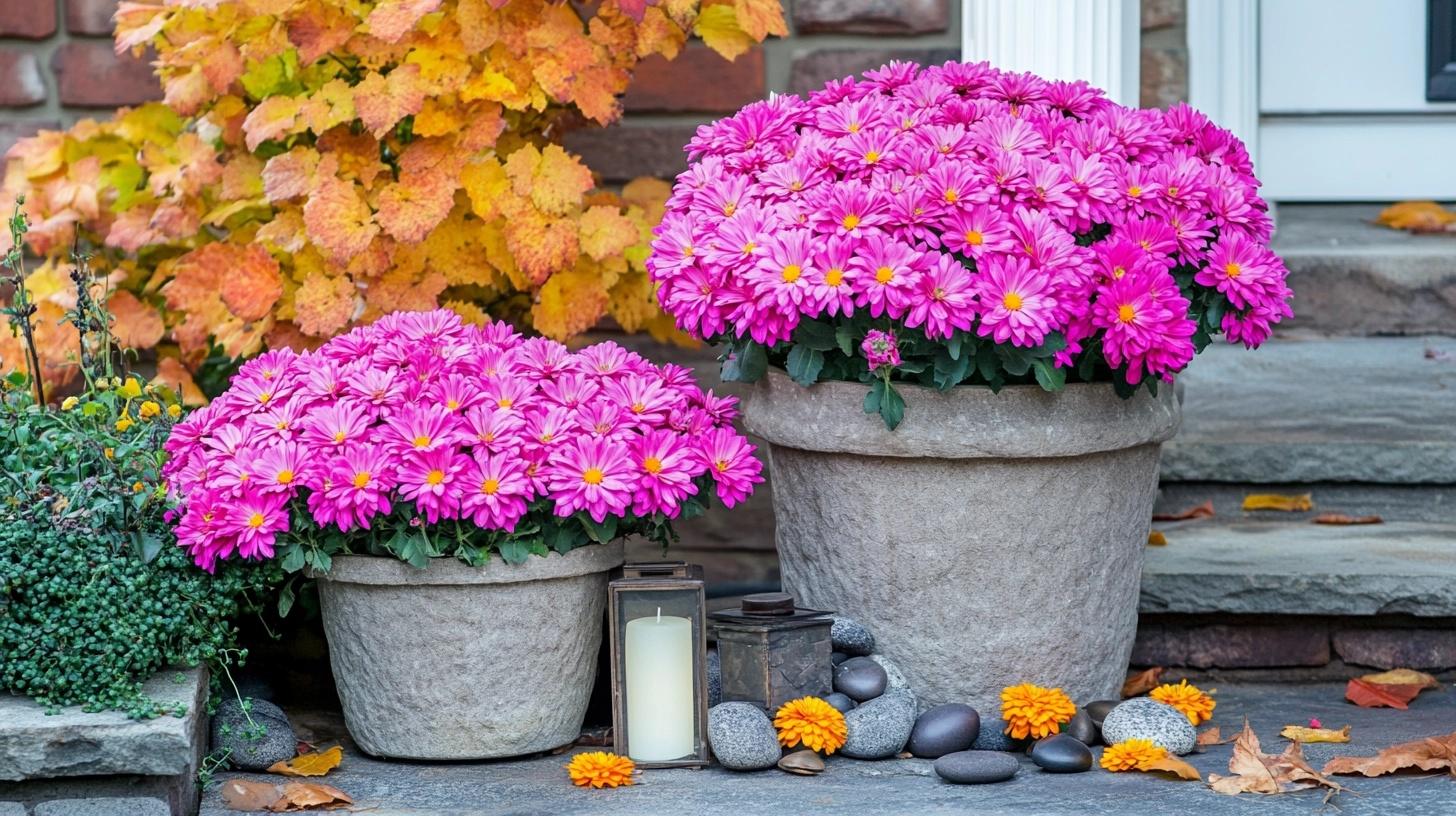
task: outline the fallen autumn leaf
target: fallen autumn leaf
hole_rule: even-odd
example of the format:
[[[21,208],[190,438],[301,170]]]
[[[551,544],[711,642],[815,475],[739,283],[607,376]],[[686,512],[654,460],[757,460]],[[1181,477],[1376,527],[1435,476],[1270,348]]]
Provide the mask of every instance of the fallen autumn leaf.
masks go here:
[[[1250,494],[1244,498],[1242,509],[1246,511],[1266,510],[1288,512],[1299,512],[1313,510],[1312,494],[1307,493],[1296,495],[1270,494]]]
[[[1210,500],[1198,505],[1175,513],[1153,514],[1152,521],[1181,521],[1211,517],[1215,516],[1214,503]]]
[[[1312,769],[1305,760],[1299,742],[1291,742],[1280,755],[1263,754],[1257,737],[1245,719],[1243,731],[1237,737],[1229,764],[1230,776],[1210,774],[1207,784],[1216,792],[1231,795],[1242,793],[1274,794],[1312,787],[1323,787],[1332,792],[1339,792],[1347,789]]]
[[[334,746],[324,751],[302,754],[289,760],[277,762],[268,768],[268,772],[287,776],[306,777],[322,776],[340,765],[342,760],[342,750],[340,746]]]
[[[1444,736],[1427,738],[1391,746],[1382,750],[1375,757],[1337,757],[1327,762],[1323,769],[1323,773],[1344,774],[1359,774],[1369,777],[1378,776],[1409,768],[1415,768],[1426,771],[1445,770],[1456,777],[1456,732]]]
[[[1324,513],[1314,517],[1311,523],[1333,525],[1360,525],[1379,524],[1383,523],[1383,518],[1377,515],[1353,516],[1337,513]]]
[[[1150,546],[1166,546],[1168,542],[1164,533],[1160,531],[1154,530],[1149,533],[1147,545]]]
[[[1352,678],[1347,685],[1345,697],[1348,701],[1365,708],[1389,707],[1404,710],[1408,708],[1408,703],[1419,694],[1421,687],[1412,685],[1384,684],[1371,683],[1361,678]]]
[[[1348,743],[1350,739],[1351,726],[1347,725],[1341,729],[1333,729],[1288,725],[1280,732],[1280,736],[1293,741],[1304,743]]]
[[[1142,671],[1129,673],[1121,692],[1123,698],[1128,698],[1145,694],[1159,685],[1162,676],[1166,670],[1162,667],[1153,667]]]
[[[1142,771],[1163,772],[1172,774],[1180,779],[1202,781],[1201,775],[1192,765],[1181,759],[1170,755],[1157,760],[1150,761],[1138,766],[1138,770]]]

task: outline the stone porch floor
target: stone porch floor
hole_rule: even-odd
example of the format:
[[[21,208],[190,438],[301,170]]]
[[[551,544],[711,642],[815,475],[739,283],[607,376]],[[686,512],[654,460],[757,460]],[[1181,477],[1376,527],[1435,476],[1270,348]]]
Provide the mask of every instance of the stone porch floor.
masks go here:
[[[484,763],[385,763],[360,754],[344,737],[345,763],[323,780],[351,794],[356,812],[379,816],[464,816],[553,814],[743,816],[817,814],[975,814],[1017,816],[1108,814],[1131,816],[1340,813],[1348,816],[1456,813],[1456,779],[1439,775],[1337,778],[1354,792],[1337,795],[1327,807],[1320,792],[1231,797],[1214,793],[1201,783],[1172,781],[1141,774],[1113,774],[1099,770],[1073,775],[1045,774],[1024,758],[1019,775],[1005,784],[957,787],[938,780],[924,760],[865,762],[831,757],[825,774],[807,779],[772,770],[743,775],[723,770],[648,770],[636,787],[598,791],[576,789],[567,782],[562,756]],[[1306,746],[1305,755],[1317,770],[1332,755],[1371,755],[1387,745],[1456,731],[1456,690],[1427,691],[1406,711],[1358,708],[1343,701],[1343,683],[1299,684],[1207,683],[1218,687],[1215,722],[1226,735],[1237,731],[1247,715],[1268,753],[1279,753],[1287,743],[1276,735],[1282,726],[1318,717],[1326,727],[1353,726],[1351,744]],[[1202,773],[1226,773],[1232,745],[1222,745],[1188,758]],[[336,715],[312,714],[298,718],[322,742],[344,734]],[[235,816],[221,805],[218,784],[203,795],[202,816]]]

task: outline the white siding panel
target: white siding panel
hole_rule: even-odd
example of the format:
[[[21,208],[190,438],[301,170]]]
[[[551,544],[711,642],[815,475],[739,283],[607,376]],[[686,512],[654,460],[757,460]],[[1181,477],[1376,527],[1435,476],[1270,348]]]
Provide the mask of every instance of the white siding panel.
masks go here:
[[[1279,117],[1263,119],[1260,129],[1259,162],[1256,170],[1264,184],[1263,193],[1268,200],[1301,201],[1376,201],[1410,199],[1450,200],[1456,193],[1456,115],[1428,115],[1420,116],[1346,117]]]

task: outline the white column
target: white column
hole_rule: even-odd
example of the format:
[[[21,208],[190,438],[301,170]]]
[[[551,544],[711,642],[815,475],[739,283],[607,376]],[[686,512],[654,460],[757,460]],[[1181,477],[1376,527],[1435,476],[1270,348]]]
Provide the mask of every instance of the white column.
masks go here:
[[[969,62],[987,60],[1002,70],[1028,71],[1048,79],[1083,80],[1106,91],[1111,99],[1123,105],[1138,106],[1140,88],[1140,0],[963,0],[962,60]]]
[[[1259,145],[1258,16],[1258,0],[1187,0],[1187,36],[1189,51],[1189,103],[1217,124],[1229,130],[1244,142],[1249,154],[1256,162]]]

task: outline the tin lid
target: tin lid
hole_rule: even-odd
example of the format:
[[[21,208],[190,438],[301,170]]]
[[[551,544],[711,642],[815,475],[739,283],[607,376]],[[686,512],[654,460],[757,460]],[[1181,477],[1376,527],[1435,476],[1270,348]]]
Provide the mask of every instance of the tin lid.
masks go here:
[[[743,614],[749,616],[779,616],[792,615],[795,610],[795,599],[787,593],[781,592],[770,592],[747,595],[742,598],[740,608]]]
[[[709,617],[720,622],[748,625],[764,625],[787,624],[808,625],[827,618],[829,612],[797,607],[792,595],[782,592],[750,594],[743,597],[738,608],[725,609],[710,613]]]

